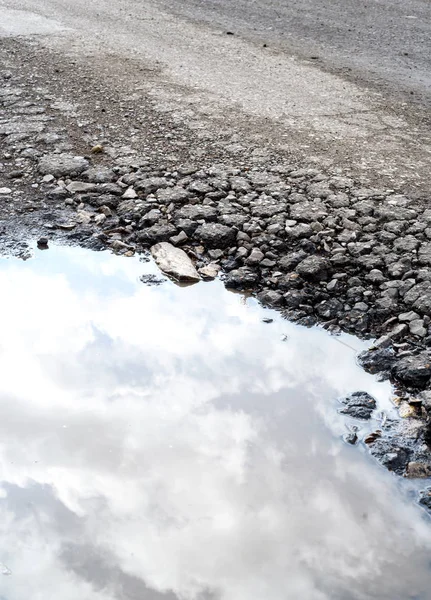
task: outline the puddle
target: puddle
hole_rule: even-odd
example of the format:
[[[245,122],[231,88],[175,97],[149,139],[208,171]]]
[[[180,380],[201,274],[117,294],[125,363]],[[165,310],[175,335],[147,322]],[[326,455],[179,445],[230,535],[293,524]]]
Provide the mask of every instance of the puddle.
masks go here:
[[[241,296],[227,292],[219,281],[181,288],[168,281],[152,287],[141,282],[160,275],[153,264],[75,248],[53,248],[25,262],[14,259],[0,260],[1,315],[0,444],[1,473],[0,492],[0,600],[77,600],[222,599],[233,600],[361,600],[430,599],[431,521],[412,499],[413,483],[396,477],[376,464],[363,446],[352,448],[342,441],[347,419],[337,413],[337,396],[362,389],[377,397],[381,407],[389,408],[389,384],[378,382],[355,364],[355,353],[366,346],[351,336],[332,337],[322,330],[298,328]]]

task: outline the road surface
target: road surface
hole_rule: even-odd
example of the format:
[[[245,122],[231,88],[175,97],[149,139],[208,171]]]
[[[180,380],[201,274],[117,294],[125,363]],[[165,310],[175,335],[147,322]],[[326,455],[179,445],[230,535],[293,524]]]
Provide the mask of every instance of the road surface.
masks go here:
[[[318,62],[319,66],[343,73],[360,82],[376,85],[396,94],[403,92],[416,94],[421,103],[429,103],[431,99],[431,3],[426,0],[373,0],[358,2],[353,0],[242,0],[231,2],[227,0],[158,0],[158,5],[178,15],[224,29],[248,38]]]
[[[96,3],[79,0],[0,0],[0,36],[35,36],[39,44],[61,52],[65,61],[92,63],[107,87],[120,86],[126,96],[138,91],[152,98],[156,109],[189,123],[191,130],[215,138],[228,127],[232,132],[232,154],[253,146],[260,158],[274,151],[293,159],[333,169],[339,168],[373,183],[423,193],[429,192],[430,148],[430,59],[431,3],[419,0],[403,3],[397,0],[361,3],[324,0],[317,5],[309,0],[274,2],[239,0],[235,2],[186,0],[100,0]]]

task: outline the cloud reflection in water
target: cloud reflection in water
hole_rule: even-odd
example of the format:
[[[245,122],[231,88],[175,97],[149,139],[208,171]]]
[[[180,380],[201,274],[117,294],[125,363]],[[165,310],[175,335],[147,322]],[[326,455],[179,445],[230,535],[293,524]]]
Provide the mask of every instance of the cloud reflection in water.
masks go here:
[[[276,317],[272,325],[262,323],[263,309],[226,290],[217,282],[181,289],[169,282],[159,287],[145,287],[138,278],[155,267],[138,261],[78,249],[55,248],[30,261],[4,260],[0,263],[1,314],[0,453],[2,472],[0,487],[1,560],[13,573],[0,577],[0,590],[5,600],[129,600],[221,598],[225,600],[346,600],[428,598],[431,576],[427,558],[431,545],[430,527],[420,511],[406,496],[405,484],[376,465],[365,452],[344,445],[345,419],[336,412],[338,395],[361,389],[371,392],[388,408],[389,388],[355,366],[354,352],[320,329],[301,329]],[[359,350],[365,344],[346,336],[342,339]]]

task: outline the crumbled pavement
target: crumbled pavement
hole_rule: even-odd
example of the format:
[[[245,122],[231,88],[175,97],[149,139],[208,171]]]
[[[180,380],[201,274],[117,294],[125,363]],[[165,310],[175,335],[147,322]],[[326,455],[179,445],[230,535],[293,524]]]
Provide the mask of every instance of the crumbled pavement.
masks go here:
[[[329,173],[272,159],[258,165],[241,157],[234,166],[218,147],[196,159],[187,152],[191,144],[183,143],[174,157],[167,154],[158,132],[162,126],[148,110],[145,134],[148,140],[142,154],[139,135],[129,147],[120,126],[110,134],[108,124],[95,118],[85,124],[85,102],[79,110],[55,99],[51,90],[35,85],[27,86],[18,70],[9,69],[0,73],[0,140],[0,246],[3,251],[26,257],[30,251],[24,240],[35,239],[44,248],[53,240],[113,251],[128,256],[149,251],[154,245],[166,242],[186,253],[203,279],[210,280],[220,274],[228,288],[251,291],[263,305],[279,309],[287,319],[309,326],[319,323],[334,333],[346,331],[367,339],[376,338],[375,346],[358,358],[365,369],[391,379],[397,389],[401,420],[385,420],[380,429],[365,440],[372,454],[391,471],[410,477],[429,477],[431,472],[431,355],[431,211],[425,199],[409,197],[391,189],[369,189],[342,173]],[[368,418],[375,407],[372,397],[363,404],[346,403],[344,413],[357,418],[354,408],[363,410],[359,418]],[[176,133],[184,142],[191,133],[177,128]],[[154,144],[147,128],[154,122]]]
[[[363,391],[359,391],[353,393],[346,397],[341,399],[341,403],[345,406],[338,412],[348,415],[357,419],[369,419],[377,405],[376,400],[369,394]]]

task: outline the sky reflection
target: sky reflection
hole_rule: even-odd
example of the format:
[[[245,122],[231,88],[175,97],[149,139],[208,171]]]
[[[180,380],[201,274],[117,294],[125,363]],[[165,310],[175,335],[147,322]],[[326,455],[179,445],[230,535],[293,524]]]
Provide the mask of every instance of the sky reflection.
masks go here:
[[[267,312],[238,295],[226,292],[218,281],[180,289],[169,281],[158,287],[147,287],[138,280],[143,273],[155,271],[153,264],[75,248],[54,248],[29,261],[0,260],[1,317],[0,444],[0,561],[12,573],[0,576],[0,600],[150,600],[159,598],[249,600],[339,600],[431,598],[429,560],[431,532],[428,520],[408,496],[407,483],[394,477],[372,461],[365,450],[346,446],[340,438],[346,432],[345,417],[337,414],[337,396],[363,388],[389,408],[389,387],[357,368],[354,351],[319,329],[301,329],[274,316],[274,324],[261,323]],[[359,351],[365,344],[345,335],[340,339]]]

